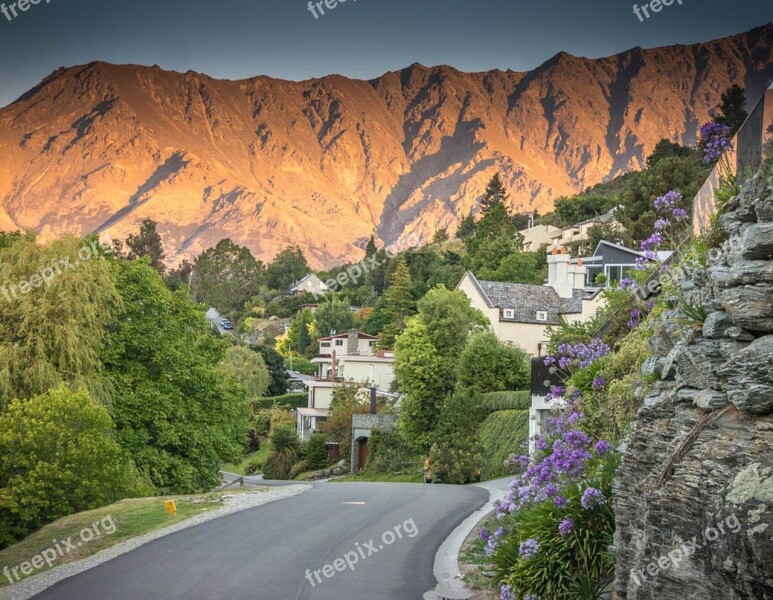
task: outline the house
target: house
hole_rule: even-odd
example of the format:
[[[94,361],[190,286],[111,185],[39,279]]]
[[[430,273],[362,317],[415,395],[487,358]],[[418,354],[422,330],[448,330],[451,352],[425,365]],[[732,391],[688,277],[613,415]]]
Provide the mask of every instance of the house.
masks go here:
[[[586,283],[588,287],[598,286],[607,287],[618,283],[627,276],[628,272],[635,270],[636,258],[646,258],[645,254],[608,241],[602,240],[598,245],[592,257],[581,258],[582,262],[587,268]],[[599,275],[603,275],[605,279],[602,283],[598,279]]]
[[[350,356],[372,356],[375,352],[375,348],[378,338],[374,336],[353,329],[346,333],[325,337],[318,340],[320,344],[319,349],[320,356],[331,356],[333,351]]]
[[[547,328],[559,324],[562,318],[571,323],[585,321],[595,315],[601,303],[600,290],[596,288],[586,289],[586,268],[581,261],[572,264],[571,256],[563,249],[553,248],[548,258],[548,283],[542,286],[516,283],[480,281],[470,272],[466,273],[456,288],[462,291],[470,298],[472,306],[480,310],[487,316],[498,339],[516,344],[533,356],[542,356],[548,343]]]
[[[520,231],[520,233],[523,237],[523,250],[529,252],[534,252],[545,246],[551,247],[556,244],[555,239],[562,233],[561,229],[552,225],[536,225]]]
[[[524,236],[523,249],[527,251],[537,251],[541,247],[546,246],[550,248],[555,247],[569,247],[577,251],[587,250],[587,246],[590,239],[590,231],[593,226],[599,224],[614,224],[621,230],[625,229],[615,219],[616,207],[605,214],[582,221],[566,228],[560,228],[550,225],[535,225],[519,232]]]
[[[297,431],[301,440],[306,440],[328,418],[335,388],[347,382],[365,387],[374,387],[381,393],[389,392],[395,379],[394,370],[394,352],[381,350],[374,351],[373,346],[378,339],[355,330],[342,335],[346,344],[342,353],[335,349],[335,341],[340,340],[342,336],[332,336],[328,339],[320,341],[320,346],[325,342],[333,342],[332,346],[326,350],[320,349],[320,356],[311,361],[319,366],[317,377],[304,382],[308,395],[307,406],[297,409],[296,414]],[[350,348],[352,353],[347,353]]]
[[[310,293],[316,296],[323,295],[329,291],[328,287],[315,273],[310,273],[294,284],[288,291],[290,295],[300,295],[304,293]]]

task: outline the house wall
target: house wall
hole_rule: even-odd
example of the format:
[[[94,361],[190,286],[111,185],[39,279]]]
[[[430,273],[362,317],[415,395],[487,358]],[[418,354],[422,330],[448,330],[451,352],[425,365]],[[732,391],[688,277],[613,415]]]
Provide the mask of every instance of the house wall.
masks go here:
[[[530,324],[506,322],[498,322],[494,328],[494,332],[500,341],[511,342],[521,348],[532,356],[540,356],[540,343],[549,341],[546,332],[547,328],[545,325],[537,324]]]
[[[330,409],[334,388],[331,386],[317,386],[309,385],[308,408]]]
[[[340,364],[342,368],[341,372],[341,376],[347,380],[352,379],[357,383],[374,382],[377,388],[388,391],[395,378],[394,373],[394,367],[393,363],[359,361],[355,362],[342,360]]]

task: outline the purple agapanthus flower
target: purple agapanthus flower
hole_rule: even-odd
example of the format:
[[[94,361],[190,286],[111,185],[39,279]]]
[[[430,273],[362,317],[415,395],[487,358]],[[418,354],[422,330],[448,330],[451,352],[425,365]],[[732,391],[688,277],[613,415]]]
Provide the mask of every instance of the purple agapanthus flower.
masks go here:
[[[594,449],[598,455],[602,456],[612,450],[612,446],[607,440],[601,440],[594,445]]]
[[[700,128],[700,134],[701,144],[704,154],[704,160],[705,164],[710,164],[717,161],[724,153],[732,147],[731,140],[731,129],[724,125],[714,122],[708,122]]]
[[[594,390],[598,390],[602,388],[606,383],[605,379],[600,376],[596,376],[598,377],[595,377],[592,383],[592,387]]]
[[[570,518],[564,518],[558,526],[558,530],[561,535],[567,535],[573,531],[575,525],[574,521]]]
[[[527,539],[520,544],[519,549],[519,554],[526,558],[530,558],[536,554],[539,551],[540,545],[537,539]]]
[[[581,504],[584,509],[589,510],[596,506],[603,506],[606,502],[603,493],[599,490],[590,486],[584,492],[581,499]]]
[[[507,584],[503,584],[500,588],[500,600],[516,600],[516,597],[511,587]]]
[[[671,227],[672,223],[668,220],[663,218],[658,218],[654,224],[654,228],[659,231],[665,230]]]
[[[686,210],[682,208],[675,208],[672,212],[672,216],[677,219],[685,219],[689,216]]]
[[[683,195],[680,193],[672,190],[661,196],[655,199],[654,204],[655,209],[659,211],[667,211],[672,209],[683,200]]]

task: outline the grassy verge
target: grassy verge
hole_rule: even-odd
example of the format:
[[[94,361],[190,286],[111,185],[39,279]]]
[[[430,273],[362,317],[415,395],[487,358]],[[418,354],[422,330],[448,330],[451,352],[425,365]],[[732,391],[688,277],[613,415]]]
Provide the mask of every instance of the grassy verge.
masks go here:
[[[223,463],[222,470],[239,475],[246,475],[246,468],[249,462],[256,459],[262,463],[264,463],[269,453],[269,442],[268,438],[261,438],[261,446],[260,450],[246,454],[242,460],[238,463]]]
[[[423,474],[407,475],[403,475],[388,473],[376,473],[364,471],[356,474],[332,479],[330,481],[339,482],[381,482],[404,483],[423,483]]]
[[[17,568],[19,580],[60,565],[82,559],[121,542],[185,520],[198,514],[220,508],[223,504],[223,493],[212,493],[196,496],[160,497],[126,499],[104,507],[67,516],[48,525],[17,543],[0,551],[0,571],[4,566],[10,570],[48,550],[52,564],[50,568],[44,561],[40,567],[25,575]],[[166,499],[174,499],[178,512],[174,517],[167,514],[164,505]],[[11,585],[8,576],[1,576],[0,587]],[[56,540],[62,551],[54,556]],[[69,540],[76,547],[69,547],[63,540]],[[93,538],[85,542],[89,535],[86,530],[93,534]],[[15,584],[16,577],[12,575]]]
[[[499,598],[499,594],[492,590],[491,560],[485,553],[486,542],[480,539],[479,532],[481,527],[485,527],[490,531],[497,528],[496,518],[492,515],[472,531],[464,543],[459,558],[459,562],[464,582],[469,589],[476,592],[475,600],[494,599]]]

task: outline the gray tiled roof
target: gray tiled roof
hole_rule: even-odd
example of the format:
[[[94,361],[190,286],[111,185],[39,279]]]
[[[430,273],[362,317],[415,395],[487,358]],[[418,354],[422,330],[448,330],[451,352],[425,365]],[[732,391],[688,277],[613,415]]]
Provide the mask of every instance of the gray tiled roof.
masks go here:
[[[490,306],[500,308],[500,321],[507,322],[528,323],[557,325],[561,315],[582,313],[582,301],[585,296],[585,290],[573,290],[573,298],[561,298],[552,287],[526,284],[484,281],[477,281],[480,288],[487,298]],[[547,311],[547,321],[537,321],[536,316],[537,311]],[[504,318],[504,309],[511,309],[515,312],[513,318]]]

